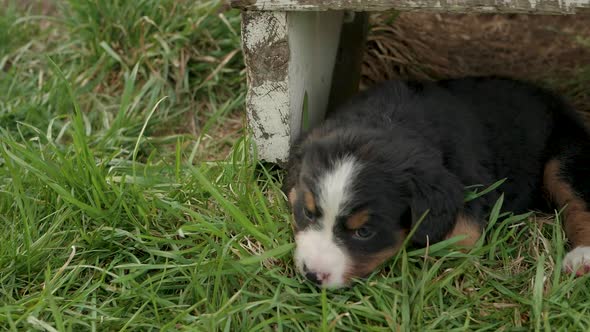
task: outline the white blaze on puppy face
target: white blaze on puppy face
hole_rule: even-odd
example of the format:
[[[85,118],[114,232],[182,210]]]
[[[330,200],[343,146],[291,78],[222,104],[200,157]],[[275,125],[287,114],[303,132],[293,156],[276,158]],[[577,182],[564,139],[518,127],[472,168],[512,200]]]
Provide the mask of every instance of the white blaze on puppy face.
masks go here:
[[[295,255],[296,264],[301,272],[305,275],[304,265],[308,272],[317,274],[322,282],[322,287],[339,287],[345,284],[344,276],[350,266],[350,257],[337,243],[333,233],[336,218],[343,213],[348,201],[352,198],[352,184],[359,167],[358,163],[351,157],[347,157],[335,162],[332,168],[319,179],[317,203],[322,212],[321,217],[316,220],[316,224],[300,232],[296,236],[297,249]]]

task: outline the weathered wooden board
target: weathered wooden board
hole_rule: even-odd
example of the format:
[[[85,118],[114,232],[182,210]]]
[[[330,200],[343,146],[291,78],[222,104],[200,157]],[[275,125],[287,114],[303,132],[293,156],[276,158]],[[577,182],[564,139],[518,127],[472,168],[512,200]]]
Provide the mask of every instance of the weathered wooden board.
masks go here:
[[[254,11],[243,13],[242,26],[242,45],[246,66],[248,85],[246,108],[249,125],[261,159],[269,162],[282,163],[286,161],[292,141],[299,136],[303,127],[319,123],[323,118],[327,107],[334,64],[337,52],[343,13],[334,11],[317,13],[307,12],[263,12]]]
[[[449,12],[493,12],[516,13],[555,14],[572,14],[582,8],[590,8],[590,0],[230,0],[233,7],[251,10],[278,11],[318,11],[335,10],[368,11],[407,10],[415,10]]]

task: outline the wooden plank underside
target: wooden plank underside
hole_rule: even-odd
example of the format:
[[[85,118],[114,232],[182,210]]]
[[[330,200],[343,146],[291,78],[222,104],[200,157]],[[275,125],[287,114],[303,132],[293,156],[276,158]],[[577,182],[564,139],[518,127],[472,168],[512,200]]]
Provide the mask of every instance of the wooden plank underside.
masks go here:
[[[363,11],[386,11],[393,10],[408,11],[413,10],[447,12],[474,12],[497,13],[521,13],[544,14],[574,14],[581,9],[590,9],[590,0],[231,0],[232,6],[246,10],[275,11],[315,11],[338,10]]]
[[[302,130],[308,129],[322,121],[327,106],[342,22],[343,12],[334,11],[317,13],[311,12],[287,12],[247,11],[242,14],[242,44],[248,83],[246,106],[249,128],[258,151],[258,157],[262,160],[280,164],[286,162],[291,144],[300,134]]]

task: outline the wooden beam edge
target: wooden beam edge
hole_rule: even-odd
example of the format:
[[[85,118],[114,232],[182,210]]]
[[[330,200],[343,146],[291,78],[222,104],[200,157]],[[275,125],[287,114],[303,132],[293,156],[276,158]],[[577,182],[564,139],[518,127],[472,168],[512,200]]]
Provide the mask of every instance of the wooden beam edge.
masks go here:
[[[472,0],[457,0],[447,1],[445,5],[439,0],[371,0],[367,1],[349,0],[327,0],[323,1],[305,0],[230,0],[231,6],[244,10],[269,11],[318,11],[337,10],[360,11],[421,11],[463,13],[517,13],[540,14],[574,14],[580,11],[590,11],[590,0],[559,0],[555,1],[547,0]]]

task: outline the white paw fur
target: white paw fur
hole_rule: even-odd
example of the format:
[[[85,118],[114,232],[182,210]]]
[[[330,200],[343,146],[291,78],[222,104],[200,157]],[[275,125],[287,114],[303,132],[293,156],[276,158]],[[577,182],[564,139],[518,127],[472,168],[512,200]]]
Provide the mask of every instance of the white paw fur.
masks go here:
[[[578,275],[582,275],[586,273],[590,273],[590,246],[580,246],[567,253],[563,261],[563,268],[566,272],[570,273],[574,273]]]

